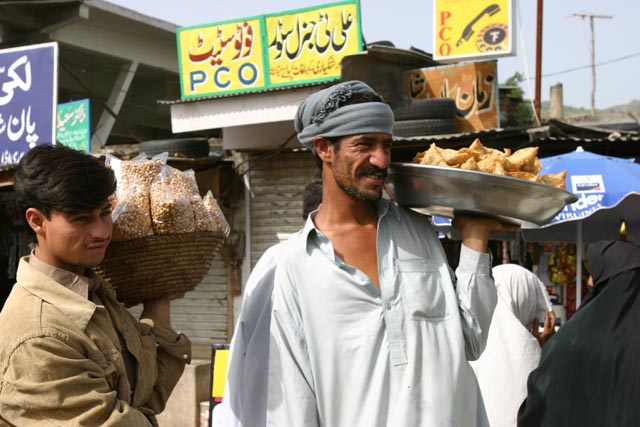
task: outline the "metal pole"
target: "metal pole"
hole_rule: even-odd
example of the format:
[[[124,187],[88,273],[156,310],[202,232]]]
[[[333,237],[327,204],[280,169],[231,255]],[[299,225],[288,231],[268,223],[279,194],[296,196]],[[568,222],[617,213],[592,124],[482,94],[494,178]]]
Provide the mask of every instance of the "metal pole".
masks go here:
[[[541,80],[542,58],[542,33],[543,11],[543,0],[538,0],[537,5],[537,35],[536,39],[537,43],[536,50],[536,72],[535,95],[535,105],[537,117],[540,117],[541,109]]]
[[[594,25],[594,17],[592,14],[590,17],[591,45],[591,57],[592,79],[591,106],[591,115],[595,116],[595,102],[596,80],[595,55],[595,48]]]

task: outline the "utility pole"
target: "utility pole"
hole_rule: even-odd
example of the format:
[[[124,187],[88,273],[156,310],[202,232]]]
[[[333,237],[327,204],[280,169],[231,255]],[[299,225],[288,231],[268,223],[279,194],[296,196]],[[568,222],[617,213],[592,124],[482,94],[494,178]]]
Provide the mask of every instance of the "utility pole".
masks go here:
[[[542,59],[542,33],[543,11],[543,0],[537,0],[537,19],[536,42],[536,73],[535,96],[535,110],[538,126],[540,125],[541,109],[541,81]]]
[[[595,116],[595,98],[596,80],[595,57],[595,47],[594,24],[594,18],[608,19],[612,19],[612,16],[608,15],[603,15],[587,13],[574,13],[573,16],[582,18],[583,19],[590,18],[591,48],[591,57],[592,79],[591,107],[591,114]]]

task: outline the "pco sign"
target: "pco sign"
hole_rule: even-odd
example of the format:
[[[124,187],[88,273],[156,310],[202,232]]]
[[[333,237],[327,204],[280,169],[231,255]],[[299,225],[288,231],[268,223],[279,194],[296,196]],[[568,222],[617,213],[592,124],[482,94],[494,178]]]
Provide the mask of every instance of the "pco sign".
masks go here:
[[[190,72],[189,77],[189,84],[192,92],[197,92],[199,87],[213,83],[217,89],[227,89],[235,78],[244,86],[249,87],[253,85],[257,80],[259,76],[259,70],[252,62],[245,62],[234,73],[229,67],[223,66],[219,66],[212,73],[208,73],[202,70],[195,70]]]

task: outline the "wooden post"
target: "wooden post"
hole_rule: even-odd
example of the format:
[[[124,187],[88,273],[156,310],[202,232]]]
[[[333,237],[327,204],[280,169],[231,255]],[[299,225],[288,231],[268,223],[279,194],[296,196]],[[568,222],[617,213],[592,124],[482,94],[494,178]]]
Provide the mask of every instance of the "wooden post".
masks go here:
[[[591,56],[592,81],[591,104],[591,115],[595,116],[596,113],[595,106],[596,74],[595,59],[595,51],[594,18],[612,19],[612,16],[606,15],[601,15],[586,13],[575,13],[572,15],[584,19],[588,17],[590,20],[591,44]]]

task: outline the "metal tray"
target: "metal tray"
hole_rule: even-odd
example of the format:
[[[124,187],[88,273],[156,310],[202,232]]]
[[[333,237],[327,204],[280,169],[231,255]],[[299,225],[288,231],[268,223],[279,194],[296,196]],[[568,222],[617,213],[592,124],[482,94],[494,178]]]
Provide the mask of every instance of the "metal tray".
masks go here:
[[[406,206],[427,214],[452,218],[457,214],[469,213],[491,216],[526,227],[544,225],[554,218],[566,205],[574,202],[578,199],[573,193],[544,184],[507,176],[447,167],[421,165],[410,163],[391,163],[388,171],[386,190],[390,197],[400,205]]]

